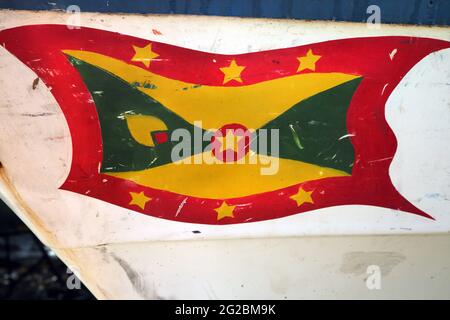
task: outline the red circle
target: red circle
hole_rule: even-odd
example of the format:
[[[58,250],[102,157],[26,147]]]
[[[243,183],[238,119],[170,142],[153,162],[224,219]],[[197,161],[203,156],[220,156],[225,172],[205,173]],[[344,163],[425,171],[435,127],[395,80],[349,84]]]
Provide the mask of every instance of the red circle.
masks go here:
[[[244,126],[240,124],[232,123],[234,124],[226,124],[216,131],[214,135],[211,139],[212,152],[215,157],[219,160],[223,162],[235,162],[241,159],[249,152],[250,144],[251,132]],[[237,145],[237,151],[231,149],[227,149],[220,151],[222,144],[219,140],[219,138],[225,138],[230,131],[234,135],[242,138],[238,140]]]

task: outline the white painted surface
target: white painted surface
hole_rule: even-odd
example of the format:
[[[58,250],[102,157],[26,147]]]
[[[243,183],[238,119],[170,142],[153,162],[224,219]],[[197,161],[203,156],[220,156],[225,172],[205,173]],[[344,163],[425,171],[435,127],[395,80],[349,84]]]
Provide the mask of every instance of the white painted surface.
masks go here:
[[[79,266],[78,273],[89,279],[90,288],[99,298],[110,299],[339,299],[450,299],[450,274],[448,253],[450,249],[449,235],[417,236],[320,237],[279,238],[203,241],[182,241],[131,243],[74,249],[70,251],[70,256]],[[378,266],[380,270],[380,289],[369,289],[366,284],[372,273],[368,272],[368,266]]]
[[[66,178],[70,165],[72,152],[70,134],[62,112],[48,89],[40,82],[34,91],[32,85],[36,75],[4,49],[0,47],[0,159],[8,184],[3,177],[0,192],[22,219],[69,264],[79,266],[79,274],[98,297],[118,298],[125,297],[231,298],[368,297],[449,297],[449,271],[450,259],[447,254],[450,241],[450,155],[447,150],[450,137],[450,50],[443,50],[427,57],[412,69],[392,94],[386,106],[386,117],[398,140],[398,150],[390,169],[390,175],[395,186],[410,202],[435,217],[435,221],[402,212],[367,206],[346,206],[323,209],[275,220],[242,225],[210,226],[173,222],[146,216],[88,197],[57,189]],[[82,13],[81,25],[113,31],[200,50],[221,53],[240,53],[293,46],[333,39],[363,36],[390,35],[422,36],[450,40],[449,28],[384,26],[377,31],[358,24],[170,16],[107,15]],[[395,257],[406,257],[386,276],[392,285],[376,294],[366,289],[362,274],[350,275],[338,268],[344,258],[353,252],[366,252],[364,263],[370,263],[371,252],[393,252]],[[0,30],[26,24],[65,23],[66,14],[0,11]],[[132,287],[114,255],[125,261],[140,275],[143,289],[136,291],[136,282]],[[269,239],[306,235],[372,235],[367,237]],[[431,237],[374,237],[375,234],[414,234],[418,233],[444,233]],[[382,264],[392,258],[390,254],[374,255]],[[257,240],[227,240],[213,241],[204,239],[251,238],[265,238]],[[151,29],[158,29],[163,35],[154,35]],[[240,280],[246,280],[244,287],[240,287]],[[418,283],[410,282],[418,277]]]

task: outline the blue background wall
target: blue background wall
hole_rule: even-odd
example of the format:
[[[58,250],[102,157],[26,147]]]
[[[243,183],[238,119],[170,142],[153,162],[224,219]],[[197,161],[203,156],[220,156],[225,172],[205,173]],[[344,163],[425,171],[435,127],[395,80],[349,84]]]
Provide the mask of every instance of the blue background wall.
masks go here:
[[[97,12],[150,13],[159,13],[211,15],[253,17],[290,18],[298,19],[352,21],[361,22],[366,20],[368,16],[366,10],[369,5],[378,5],[381,9],[381,19],[383,23],[421,24],[428,25],[450,25],[450,0],[44,0],[0,0],[0,8],[44,10],[64,10],[70,5],[79,5],[82,11]]]

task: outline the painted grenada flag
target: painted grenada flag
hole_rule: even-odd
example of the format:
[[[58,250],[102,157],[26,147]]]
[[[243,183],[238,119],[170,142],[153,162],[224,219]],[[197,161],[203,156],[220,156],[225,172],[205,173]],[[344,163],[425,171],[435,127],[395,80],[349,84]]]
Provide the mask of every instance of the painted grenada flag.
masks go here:
[[[91,28],[70,29],[61,25],[33,25],[0,31],[0,44],[33,70],[48,86],[64,113],[71,133],[73,156],[70,173],[61,188],[95,198],[151,216],[178,221],[209,224],[229,224],[267,220],[327,207],[352,204],[377,206],[396,209],[431,218],[402,197],[392,184],[389,175],[389,167],[396,151],[396,139],[385,118],[385,104],[390,94],[402,78],[417,62],[430,53],[450,46],[448,42],[432,39],[405,37],[377,37],[337,40],[284,49],[233,55],[212,54]]]

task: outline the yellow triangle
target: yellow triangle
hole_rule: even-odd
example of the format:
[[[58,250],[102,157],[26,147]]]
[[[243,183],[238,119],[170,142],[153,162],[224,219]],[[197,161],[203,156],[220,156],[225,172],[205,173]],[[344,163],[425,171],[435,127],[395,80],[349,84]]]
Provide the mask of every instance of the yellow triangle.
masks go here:
[[[244,86],[232,87],[210,86],[201,86],[176,80],[172,80],[119,60],[92,52],[65,50],[64,52],[76,58],[99,67],[112,73],[129,83],[153,83],[152,89],[138,86],[138,89],[159,102],[189,122],[201,121],[204,129],[220,129],[224,124],[239,123],[250,129],[257,129],[285,112],[295,104],[318,93],[359,77],[358,76],[340,73],[312,73],[300,74]]]

